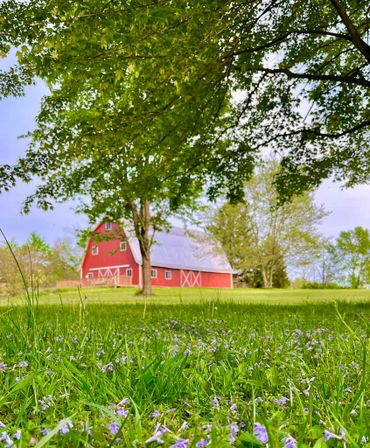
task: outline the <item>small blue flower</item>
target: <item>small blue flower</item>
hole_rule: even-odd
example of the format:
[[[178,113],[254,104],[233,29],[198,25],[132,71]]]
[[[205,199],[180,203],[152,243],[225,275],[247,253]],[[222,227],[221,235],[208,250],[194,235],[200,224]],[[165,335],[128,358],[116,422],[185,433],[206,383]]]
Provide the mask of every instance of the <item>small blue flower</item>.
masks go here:
[[[209,441],[208,443],[203,437],[199,442],[196,443],[196,447],[199,448],[203,448],[209,445]]]
[[[119,425],[115,422],[113,422],[108,425],[109,432],[110,431],[113,435],[117,434],[119,430]]]
[[[324,433],[324,441],[327,441],[331,439],[341,439],[341,437],[327,430],[325,430]]]
[[[173,448],[188,448],[189,446],[189,440],[187,439],[177,438],[175,444],[170,447]]]
[[[266,428],[262,425],[260,423],[256,422],[255,425],[254,430],[253,432],[257,439],[260,443],[265,444],[268,442],[268,434]]]
[[[59,431],[61,435],[62,434],[64,435],[68,433],[69,433],[71,428],[73,428],[73,425],[70,419],[66,419],[64,423],[64,424]]]
[[[13,439],[18,440],[22,439],[21,438],[21,430],[17,430],[15,434],[13,435]]]
[[[288,435],[288,436],[282,439],[282,442],[284,442],[284,448],[297,448],[296,440],[289,434]]]

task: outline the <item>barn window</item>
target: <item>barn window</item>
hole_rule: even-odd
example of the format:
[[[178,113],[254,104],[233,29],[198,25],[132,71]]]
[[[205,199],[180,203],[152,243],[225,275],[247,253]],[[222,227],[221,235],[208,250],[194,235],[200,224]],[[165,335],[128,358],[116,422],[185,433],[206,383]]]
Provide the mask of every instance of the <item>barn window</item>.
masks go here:
[[[93,277],[93,273],[89,272],[87,275],[88,280],[89,279],[92,279]]]
[[[127,268],[126,271],[126,276],[128,277],[132,277],[132,270],[131,268]]]
[[[92,255],[98,255],[99,251],[99,250],[98,246],[93,246],[92,249]]]
[[[126,241],[121,241],[120,244],[120,251],[125,251],[127,247]]]
[[[172,278],[172,272],[170,271],[165,271],[165,279],[167,280],[171,280]]]
[[[151,278],[157,278],[157,270],[153,269],[151,271]]]
[[[106,223],[105,224],[105,229],[106,231],[110,231],[112,228],[112,223],[108,222]]]

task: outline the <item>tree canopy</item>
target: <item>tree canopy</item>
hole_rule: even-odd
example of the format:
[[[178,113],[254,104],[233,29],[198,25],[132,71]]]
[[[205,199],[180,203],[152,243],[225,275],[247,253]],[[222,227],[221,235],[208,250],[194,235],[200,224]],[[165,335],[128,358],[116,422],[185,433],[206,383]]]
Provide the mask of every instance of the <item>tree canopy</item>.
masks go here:
[[[77,106],[68,99],[83,89],[87,94],[77,102],[85,109],[82,119],[90,122],[101,113],[110,119],[111,126],[122,131],[126,142],[131,143],[142,135],[144,129],[153,135],[152,146],[164,141],[179,152],[184,142],[188,154],[188,143],[198,141],[198,150],[190,156],[190,170],[205,166],[212,181],[209,191],[214,194],[227,184],[232,196],[241,196],[242,170],[252,170],[251,157],[267,146],[275,150],[284,158],[278,184],[281,194],[288,196],[319,184],[322,179],[332,176],[351,185],[369,180],[369,114],[370,60],[368,6],[366,1],[323,0],[293,1],[261,0],[253,2],[219,0],[209,1],[121,1],[102,3],[95,0],[76,2],[34,0],[27,2],[8,0],[0,5],[2,34],[0,45],[3,54],[16,45],[19,64],[2,76],[3,94],[16,93],[36,75],[48,81],[53,91],[52,99],[44,100],[43,116]],[[203,148],[225,137],[230,145],[210,154]],[[2,169],[9,180],[23,172],[19,166],[17,171]],[[92,133],[99,140],[99,125]]]

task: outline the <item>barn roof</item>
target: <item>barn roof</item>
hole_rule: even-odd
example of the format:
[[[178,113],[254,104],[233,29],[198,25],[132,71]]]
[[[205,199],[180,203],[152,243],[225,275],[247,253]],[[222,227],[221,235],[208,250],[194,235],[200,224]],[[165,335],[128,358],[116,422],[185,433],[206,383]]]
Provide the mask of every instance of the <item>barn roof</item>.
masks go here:
[[[152,247],[151,254],[151,265],[157,267],[166,267],[176,269],[184,269],[211,272],[234,273],[224,253],[219,250],[216,251],[209,238],[204,233],[197,231],[190,232],[180,228],[175,227],[168,232],[157,232],[155,235],[155,242]],[[132,252],[136,262],[142,265],[142,258],[140,253],[139,242],[135,237],[129,240]]]

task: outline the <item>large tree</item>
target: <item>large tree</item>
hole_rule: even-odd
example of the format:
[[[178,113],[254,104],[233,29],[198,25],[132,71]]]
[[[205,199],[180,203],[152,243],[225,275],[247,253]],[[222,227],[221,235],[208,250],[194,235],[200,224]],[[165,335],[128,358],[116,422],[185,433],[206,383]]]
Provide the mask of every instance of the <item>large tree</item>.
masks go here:
[[[225,135],[215,143],[212,139],[213,125],[223,128],[230,119],[225,99],[230,95],[228,84],[222,82],[220,70],[201,61],[189,63],[188,71],[197,70],[199,77],[197,85],[187,91],[179,82],[185,74],[169,63],[166,53],[171,46],[171,38],[165,39],[171,29],[172,7],[164,3],[132,6],[120,1],[105,8],[95,1],[79,4],[54,1],[46,3],[37,1],[26,3],[12,1],[1,4],[3,12],[13,20],[6,21],[3,42],[19,46],[18,54],[19,66],[11,81],[18,86],[35,76],[43,78],[50,86],[50,94],[43,99],[36,130],[30,134],[32,142],[26,154],[14,167],[4,166],[2,170],[3,188],[9,188],[19,178],[28,181],[35,175],[42,179],[35,193],[25,201],[26,212],[33,202],[45,209],[52,207],[53,201],[61,201],[77,196],[81,199],[81,209],[92,221],[103,218],[116,221],[123,219],[130,222],[139,241],[143,264],[143,294],[150,294],[150,248],[154,240],[152,232],[164,226],[169,215],[187,207],[191,207],[205,184],[209,184],[209,194],[214,195],[217,190],[227,186],[231,196],[238,196],[239,180],[248,177],[251,158],[247,153],[235,161],[232,133]],[[192,49],[193,30],[184,26],[178,36],[177,48]],[[204,102],[204,94],[212,78],[217,79],[218,92]],[[186,19],[179,17],[179,23],[186,23]]]
[[[342,279],[353,288],[357,288],[369,282],[370,274],[370,234],[369,230],[362,227],[357,227],[352,230],[340,232],[335,244],[332,248],[335,257],[338,275],[342,275]]]
[[[277,162],[270,162],[258,170],[254,178],[246,183],[244,190],[244,202],[236,205],[231,205],[226,203],[212,213],[207,219],[207,229],[221,245],[233,267],[245,274],[249,272],[260,272],[262,276],[263,286],[269,288],[273,286],[274,275],[284,270],[285,264],[291,267],[296,267],[310,260],[319,250],[321,237],[317,227],[321,219],[326,214],[323,208],[315,205],[311,194],[306,193],[279,207],[279,199],[274,184],[274,176],[278,167]]]
[[[253,2],[223,0],[135,1],[99,2],[95,0],[76,2],[33,0],[28,2],[9,0],[1,3],[0,10],[3,17],[0,47],[5,54],[13,44],[18,46],[19,65],[0,77],[4,93],[18,93],[24,83],[30,82],[35,72],[44,77],[54,86],[59,86],[61,70],[71,80],[70,91],[99,72],[99,91],[103,91],[112,81],[124,86],[125,94],[122,98],[128,109],[120,124],[131,137],[142,130],[142,125],[151,126],[161,115],[167,134],[175,128],[179,146],[190,131],[181,126],[189,121],[189,110],[207,109],[206,118],[218,137],[230,132],[239,143],[239,150],[221,154],[215,159],[212,172],[218,176],[231,159],[236,167],[246,154],[255,153],[268,145],[283,155],[282,170],[278,183],[281,193],[288,196],[319,184],[322,179],[331,175],[350,184],[369,181],[369,131],[370,59],[368,7],[367,0],[295,0],[291,1],[263,0]],[[238,91],[229,122],[222,125],[214,120],[229,100],[229,90]],[[210,134],[203,135],[194,114],[190,120],[194,125],[193,136],[206,141]],[[146,110],[136,106],[135,99],[140,92],[150,101]],[[135,78],[137,82],[126,84],[127,76]],[[239,183],[234,174],[229,182]]]

